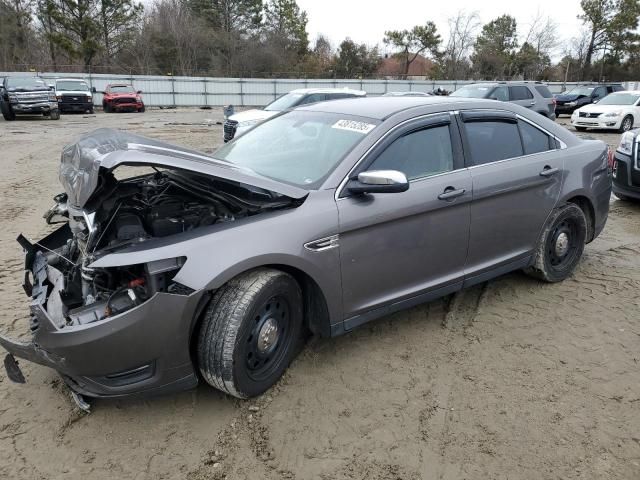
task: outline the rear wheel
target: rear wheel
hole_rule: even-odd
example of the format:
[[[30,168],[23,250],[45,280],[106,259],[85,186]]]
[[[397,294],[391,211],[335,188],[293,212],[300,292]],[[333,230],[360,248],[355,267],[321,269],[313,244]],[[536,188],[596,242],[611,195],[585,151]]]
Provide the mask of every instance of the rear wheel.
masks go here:
[[[197,356],[200,371],[207,383],[216,388],[239,398],[256,396],[268,389],[279,379],[298,352],[302,343],[302,323],[303,319],[302,296],[299,285],[291,276],[281,271],[269,269],[258,269],[238,276],[216,292],[205,314],[198,336]]]
[[[632,129],[633,127],[633,118],[630,114],[624,117],[624,118],[619,129],[619,132],[623,133],[628,131]]]
[[[536,250],[534,264],[525,272],[534,277],[547,282],[559,282],[569,277],[578,263],[582,255],[587,235],[587,221],[583,211],[579,206],[569,203],[553,211],[542,233]]]

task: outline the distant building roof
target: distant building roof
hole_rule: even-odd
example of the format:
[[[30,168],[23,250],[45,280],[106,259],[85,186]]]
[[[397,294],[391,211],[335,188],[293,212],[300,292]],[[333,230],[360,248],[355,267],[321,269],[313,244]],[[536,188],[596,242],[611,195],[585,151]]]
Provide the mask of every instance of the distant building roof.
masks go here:
[[[404,75],[404,61],[402,58],[392,55],[389,56],[383,59],[377,72],[379,75],[395,77]],[[429,76],[435,66],[434,62],[419,54],[414,61],[410,64],[409,68],[408,77],[418,77],[423,78]]]

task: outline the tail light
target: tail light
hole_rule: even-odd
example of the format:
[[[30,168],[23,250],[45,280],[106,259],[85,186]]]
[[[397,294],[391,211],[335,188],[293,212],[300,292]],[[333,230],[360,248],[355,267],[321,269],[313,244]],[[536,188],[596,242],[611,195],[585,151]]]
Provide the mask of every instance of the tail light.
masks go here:
[[[615,160],[614,157],[614,153],[611,147],[607,146],[607,163],[608,173],[612,173],[614,165]]]
[[[555,97],[552,97],[552,102],[554,106],[557,105],[557,101]]]

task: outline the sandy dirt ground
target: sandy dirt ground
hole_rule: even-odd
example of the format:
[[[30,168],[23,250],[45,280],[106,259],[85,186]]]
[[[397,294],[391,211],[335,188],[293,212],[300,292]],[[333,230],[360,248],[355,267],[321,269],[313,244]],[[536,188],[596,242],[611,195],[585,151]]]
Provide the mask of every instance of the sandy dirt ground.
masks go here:
[[[274,389],[252,401],[237,401],[205,386],[181,394],[142,401],[95,401],[88,416],[75,407],[66,388],[52,370],[22,361],[27,384],[15,385],[0,371],[0,478],[5,479],[368,479],[563,479],[640,479],[640,206],[612,199],[610,218],[604,234],[588,247],[574,277],[558,285],[542,284],[516,272],[465,292],[382,319],[338,339],[313,339]],[[221,140],[220,111],[156,110],[141,114],[64,115],[59,122],[35,118],[8,123],[0,120],[0,328],[17,337],[28,330],[27,300],[20,286],[23,257],[15,238],[21,232],[34,239],[48,232],[41,215],[61,189],[56,179],[60,148],[80,134],[98,127],[117,127],[211,152]],[[614,133],[597,135],[615,146],[620,136]]]

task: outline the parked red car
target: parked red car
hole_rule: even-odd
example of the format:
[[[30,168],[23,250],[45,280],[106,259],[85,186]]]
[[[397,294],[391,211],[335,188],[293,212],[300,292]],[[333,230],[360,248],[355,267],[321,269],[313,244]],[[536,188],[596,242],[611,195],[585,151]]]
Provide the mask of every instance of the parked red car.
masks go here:
[[[141,95],[142,92],[134,90],[133,86],[125,84],[108,84],[103,94],[103,101],[102,103],[104,112],[111,112],[127,110],[142,112],[146,110]]]

